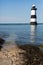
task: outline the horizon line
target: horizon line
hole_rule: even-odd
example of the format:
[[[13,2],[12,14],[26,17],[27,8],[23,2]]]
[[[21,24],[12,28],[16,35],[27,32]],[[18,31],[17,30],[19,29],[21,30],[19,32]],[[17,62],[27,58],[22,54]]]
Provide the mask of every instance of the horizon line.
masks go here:
[[[31,23],[0,23],[0,25],[29,25]],[[43,23],[37,23],[37,25],[43,25]]]

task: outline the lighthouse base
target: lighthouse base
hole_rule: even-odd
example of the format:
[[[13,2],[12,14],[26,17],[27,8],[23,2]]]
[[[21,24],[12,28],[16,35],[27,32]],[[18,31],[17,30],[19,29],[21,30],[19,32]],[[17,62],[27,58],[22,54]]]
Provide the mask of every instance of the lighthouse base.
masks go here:
[[[37,22],[30,22],[30,25],[37,25]]]

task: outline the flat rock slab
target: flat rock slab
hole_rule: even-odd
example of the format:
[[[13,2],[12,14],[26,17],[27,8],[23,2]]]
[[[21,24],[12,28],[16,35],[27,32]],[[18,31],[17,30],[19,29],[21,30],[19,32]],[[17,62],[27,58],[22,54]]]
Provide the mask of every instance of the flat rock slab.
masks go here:
[[[3,48],[2,49],[0,52],[0,65],[43,65],[43,54],[38,47],[27,45],[23,45],[19,46],[12,46],[11,48],[11,45],[8,49],[7,47]]]
[[[11,60],[8,58],[0,58],[0,65],[12,65]]]

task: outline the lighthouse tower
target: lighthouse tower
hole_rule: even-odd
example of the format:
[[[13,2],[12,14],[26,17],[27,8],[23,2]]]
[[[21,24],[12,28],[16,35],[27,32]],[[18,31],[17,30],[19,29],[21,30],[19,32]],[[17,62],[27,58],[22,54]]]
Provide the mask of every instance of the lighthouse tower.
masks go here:
[[[30,24],[33,25],[37,25],[37,20],[36,11],[37,9],[35,5],[33,3],[31,10],[31,15]]]

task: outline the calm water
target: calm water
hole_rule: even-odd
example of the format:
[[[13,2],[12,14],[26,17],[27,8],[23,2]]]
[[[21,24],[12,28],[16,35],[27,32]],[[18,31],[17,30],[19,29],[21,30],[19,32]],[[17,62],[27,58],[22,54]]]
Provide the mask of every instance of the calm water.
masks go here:
[[[0,25],[0,37],[6,40],[7,41],[11,41],[11,40],[16,42],[18,44],[38,44],[36,45],[40,44],[43,44],[43,25],[36,25],[38,26],[30,25]]]

